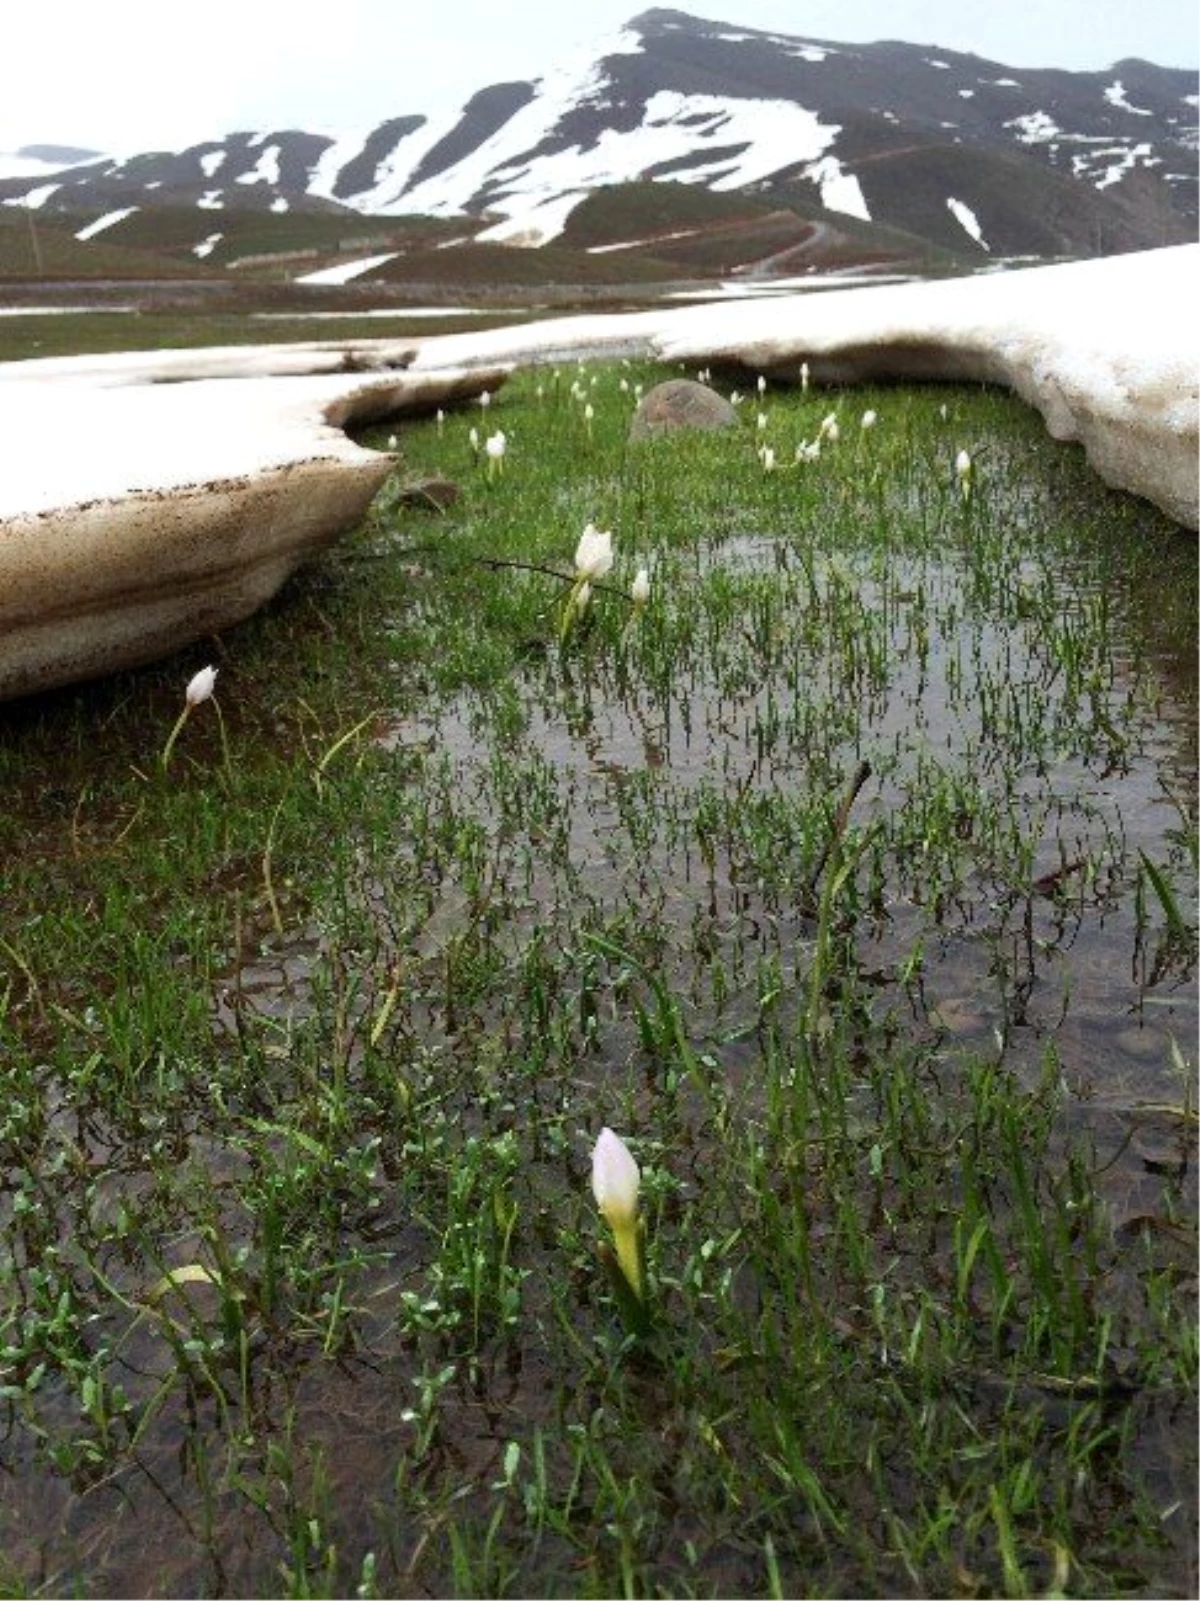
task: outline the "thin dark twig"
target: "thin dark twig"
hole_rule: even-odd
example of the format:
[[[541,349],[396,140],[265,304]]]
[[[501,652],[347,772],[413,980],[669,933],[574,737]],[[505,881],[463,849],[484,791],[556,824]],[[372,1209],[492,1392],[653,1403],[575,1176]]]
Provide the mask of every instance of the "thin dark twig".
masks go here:
[[[569,585],[575,582],[577,574],[564,572],[543,565],[499,558],[464,556],[458,558],[466,565],[476,564],[495,569],[511,569],[534,573],[552,578]],[[354,559],[389,559],[394,557],[407,558],[415,555],[445,554],[447,547],[442,542],[427,542],[393,549],[356,553]],[[591,586],[594,591],[616,595],[626,600],[632,598],[624,589],[592,579]]]
[[[807,888],[809,897],[815,896],[818,883],[834,849],[844,835],[848,824],[850,812],[859,793],[871,775],[871,765],[865,760],[860,763],[853,776],[849,787],[841,802],[835,815],[833,826],[809,879]]]
[[[554,578],[566,584],[574,584],[578,575],[574,573],[566,574],[558,570],[537,564],[499,558],[479,557],[469,557],[465,559],[493,569],[510,569],[531,572]],[[618,595],[625,599],[629,598],[627,592],[615,586],[604,583],[598,580],[590,580],[593,591]]]

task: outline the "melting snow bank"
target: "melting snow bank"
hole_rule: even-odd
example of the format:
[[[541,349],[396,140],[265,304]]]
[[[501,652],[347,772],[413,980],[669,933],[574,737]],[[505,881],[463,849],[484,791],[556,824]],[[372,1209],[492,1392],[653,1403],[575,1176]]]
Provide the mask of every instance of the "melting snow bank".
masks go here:
[[[366,375],[318,371],[344,361],[345,350],[308,352],[308,376],[265,375],[304,372],[305,357],[292,348],[279,352],[164,352],[154,356],[0,365],[0,434],[6,449],[0,484],[0,701],[157,659],[244,619],[271,598],[297,567],[359,523],[393,465],[391,456],[354,445],[344,431],[348,424],[453,403],[504,383],[504,372]]]
[[[1198,527],[1198,388],[1200,329],[1192,308],[1200,282],[1200,246],[1187,246],[942,282],[825,293],[815,300],[783,299],[685,312],[654,341],[663,359],[736,359],[751,369],[778,372],[805,358],[819,380],[849,382],[891,377],[979,380],[1008,386],[1040,411],[1053,438],[1081,442],[1093,467],[1108,484],[1144,497],[1189,529]]]
[[[1190,529],[1198,526],[1197,380],[1200,334],[1192,312],[1200,266],[1199,245],[969,278],[570,318],[423,339],[350,341],[29,361],[0,365],[0,700],[154,659],[242,619],[270,598],[295,568],[359,521],[392,466],[391,457],[356,446],[343,432],[348,424],[449,404],[499,386],[513,366],[626,356],[704,364],[725,359],[780,379],[797,378],[801,361],[824,383],[894,378],[977,380],[1007,385],[1040,410],[1053,437],[1079,441],[1106,482],[1146,498]]]

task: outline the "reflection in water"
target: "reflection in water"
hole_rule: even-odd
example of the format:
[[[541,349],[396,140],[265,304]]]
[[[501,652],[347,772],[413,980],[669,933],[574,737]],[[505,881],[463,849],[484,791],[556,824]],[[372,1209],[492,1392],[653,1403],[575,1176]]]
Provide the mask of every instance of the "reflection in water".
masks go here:
[[[1141,858],[1176,863],[1195,776],[1195,663],[1156,647],[1153,611],[1023,561],[1003,595],[961,561],[895,563],[882,575],[847,558],[820,563],[777,541],[741,538],[700,553],[692,577],[733,577],[736,623],[706,635],[693,655],[676,653],[661,684],[643,665],[623,675],[604,663],[525,683],[504,711],[505,737],[498,757],[488,704],[464,697],[433,717],[397,724],[384,741],[388,748],[427,751],[453,803],[498,841],[519,928],[533,929],[559,904],[582,898],[603,913],[660,918],[676,948],[671,981],[694,992],[699,949],[747,968],[747,949],[780,957],[799,990],[814,926],[805,877],[835,794],[860,760],[873,774],[854,810],[856,827],[874,833],[877,871],[872,915],[861,917],[857,957],[887,998],[920,949],[919,980],[891,1001],[920,1027],[967,1043],[1003,1036],[1010,1061],[1035,1081],[1049,1040],[1078,1099],[1122,1113],[1181,1095],[1173,1042],[1192,1038],[1197,1014],[1190,955],[1163,948],[1139,872]],[[444,939],[472,919],[471,899],[450,883],[426,925],[426,938]],[[947,827],[960,836],[956,864],[948,877],[931,867],[932,841]],[[698,1027],[718,1027],[713,1006],[697,1013]],[[686,574],[663,580],[681,594]]]

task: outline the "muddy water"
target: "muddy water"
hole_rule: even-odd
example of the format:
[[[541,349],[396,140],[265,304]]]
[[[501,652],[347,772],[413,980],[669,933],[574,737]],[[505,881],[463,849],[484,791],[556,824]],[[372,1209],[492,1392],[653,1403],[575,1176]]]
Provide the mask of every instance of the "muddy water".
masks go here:
[[[1012,577],[1001,620],[969,593],[973,575],[958,561],[897,566],[884,575],[850,556],[826,563],[751,536],[699,552],[694,576],[720,571],[749,586],[764,575],[795,596],[794,647],[780,641],[773,612],[726,646],[719,674],[701,649],[666,674],[614,668],[611,650],[584,651],[568,675],[539,665],[501,699],[465,696],[387,728],[379,746],[442,790],[457,816],[478,825],[496,904],[507,908],[497,944],[517,956],[538,933],[567,927],[581,906],[669,931],[663,971],[684,1001],[693,1042],[717,1055],[730,1076],[753,1083],[759,971],[773,963],[797,1013],[813,948],[814,787],[830,812],[860,761],[872,768],[849,813],[853,838],[879,837],[880,881],[856,908],[851,979],[875,1010],[894,1013],[910,1036],[953,1052],[1004,1048],[1006,1062],[1034,1084],[1054,1054],[1069,1131],[1088,1135],[1118,1231],[1158,1218],[1164,1180],[1194,1189],[1194,1123],[1180,1113],[1191,1094],[1179,1062],[1192,1056],[1197,1020],[1194,954],[1164,938],[1161,912],[1138,878],[1142,855],[1187,880],[1179,837],[1196,792],[1195,658],[1156,634],[1156,614],[1114,591],[1102,674],[1082,700],[1071,687],[1072,632],[1046,628],[1045,586],[1053,584],[1067,618],[1098,602],[1095,590],[1025,561]],[[390,1263],[364,1285],[363,1350],[330,1363],[319,1350],[253,1363],[237,1452],[220,1443],[222,1424],[211,1398],[197,1407],[175,1388],[129,1464],[89,1486],[16,1468],[4,1498],[10,1559],[21,1574],[113,1576],[129,1594],[271,1593],[308,1509],[333,1508],[319,1536],[353,1552],[381,1548],[380,1519],[409,1429],[400,1416],[412,1390],[393,1312],[370,1324],[371,1295],[386,1309],[409,1250],[399,1220],[387,1218]],[[528,1339],[517,1364],[445,1393],[441,1447],[463,1484],[497,1479],[513,1415],[552,1426],[552,1381]],[[251,1015],[282,1027],[310,1016],[329,941],[311,925],[284,937],[267,933],[215,989],[213,1029],[229,1036]],[[411,954],[435,965],[478,915],[478,897],[453,874],[432,885]],[[938,879],[922,856],[928,790],[940,781],[957,797],[956,874]],[[170,1360],[146,1324],[130,1328],[121,1349],[130,1391],[148,1395]],[[429,1593],[419,1538],[393,1529],[392,1593]],[[197,1134],[187,1155],[236,1195],[244,1154],[205,1147]],[[989,835],[978,795],[999,797],[1017,842]],[[452,1024],[432,1007],[411,1022],[431,1047],[444,1043]],[[863,619],[828,660],[826,626],[853,619],[852,597]],[[368,911],[383,906],[384,887],[368,877],[359,888]],[[202,1317],[216,1317],[210,1286],[190,1289]],[[111,1175],[96,1204],[114,1204],[122,1181]],[[629,1041],[613,1038],[605,1049],[617,1061]]]
[[[996,1050],[1033,1085],[1052,1054],[1065,1092],[1065,1121],[1093,1135],[1118,1217],[1137,1214],[1165,1171],[1189,1169],[1193,1134],[1190,1067],[1198,1025],[1194,948],[1169,939],[1142,860],[1167,868],[1190,916],[1192,872],[1182,840],[1194,815],[1197,756],[1196,657],[1158,633],[1156,611],[1026,559],[1015,566],[1001,621],[970,596],[979,579],[961,560],[892,564],[884,575],[848,556],[825,562],[753,535],[723,541],[689,556],[692,579],[718,572],[749,583],[765,575],[794,594],[801,633],[806,608],[825,624],[850,596],[862,619],[883,619],[871,649],[852,635],[831,663],[817,627],[811,654],[750,643],[713,672],[700,651],[660,684],[651,672],[615,673],[603,652],[563,677],[539,666],[504,701],[502,730],[487,697],[467,696],[387,728],[380,746],[413,759],[488,842],[496,903],[505,908],[498,943],[512,953],[580,906],[658,923],[667,931],[667,978],[689,1000],[691,1029],[735,1072],[753,1073],[753,1055],[732,1042],[756,1016],[758,968],[773,961],[798,1004],[813,949],[812,836],[789,858],[788,848],[809,824],[789,812],[818,784],[840,793],[859,762],[872,768],[850,814],[857,835],[878,834],[881,879],[858,919],[855,944],[859,980],[913,1037],[957,1049]],[[303,1017],[310,1008],[308,976],[323,947],[311,934],[271,944],[234,976],[240,1005],[272,1017]],[[453,875],[440,884],[413,939],[417,954],[432,963],[471,925],[479,903]],[[922,834],[948,825],[941,812],[922,822],[925,792],[943,782],[958,800],[951,873],[927,872],[922,856],[944,850]],[[779,818],[779,856],[730,819],[757,811]],[[1069,662],[1099,611],[1104,619],[1094,658],[1072,676]],[[714,954],[735,977],[716,1000],[708,971]],[[444,1036],[444,1021],[430,1015],[420,1023],[431,1043]],[[989,803],[1010,839],[987,835]],[[1048,629],[1047,592],[1058,622]]]

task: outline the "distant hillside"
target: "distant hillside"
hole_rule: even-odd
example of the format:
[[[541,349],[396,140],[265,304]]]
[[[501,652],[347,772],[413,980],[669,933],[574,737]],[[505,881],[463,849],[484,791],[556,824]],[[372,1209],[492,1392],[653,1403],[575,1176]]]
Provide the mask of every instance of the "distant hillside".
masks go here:
[[[338,139],[294,129],[220,134],[186,149],[109,160],[45,144],[24,146],[19,157],[39,163],[39,175],[0,176],[0,212],[34,207],[48,222],[76,217],[97,227],[92,243],[181,254],[218,266],[296,250],[336,258],[361,238],[364,253],[392,250],[385,219],[400,219],[411,236],[416,215],[456,222],[477,247],[494,243],[590,250],[628,244],[622,265],[716,271],[791,272],[851,260],[976,262],[1005,258],[1105,254],[1193,239],[1197,224],[1197,75],[1133,59],[1102,72],[1014,69],[975,56],[898,42],[857,45],[737,28],[655,8],[537,80],[484,86],[454,115],[434,120],[407,111],[399,75],[396,114],[367,133]],[[691,238],[668,239],[681,193],[734,204],[705,215]],[[629,212],[605,241],[586,242],[589,197],[603,192]],[[260,217],[262,233],[252,242],[245,220]]]
[[[166,254],[110,243],[99,238],[80,242],[60,215],[0,209],[0,278],[15,279],[35,278],[44,281],[101,278],[122,281],[220,276],[196,260],[184,261]]]

